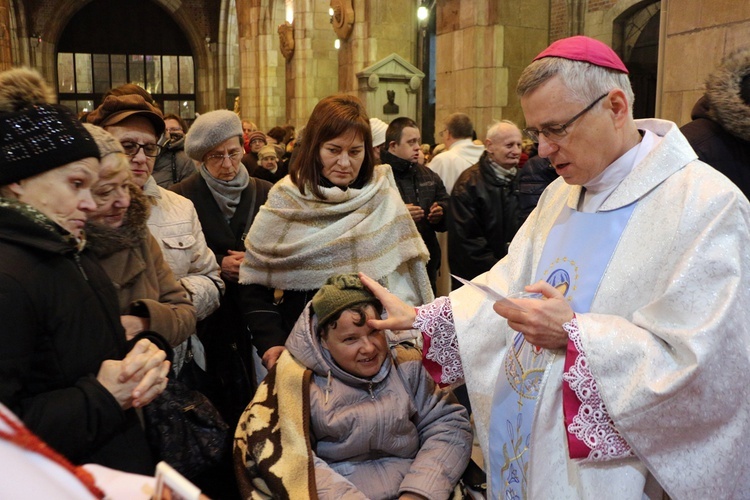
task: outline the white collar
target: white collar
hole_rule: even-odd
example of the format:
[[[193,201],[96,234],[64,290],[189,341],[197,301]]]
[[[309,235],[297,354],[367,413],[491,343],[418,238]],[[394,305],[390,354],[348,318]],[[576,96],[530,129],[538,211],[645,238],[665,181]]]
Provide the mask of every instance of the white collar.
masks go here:
[[[604,171],[584,185],[585,189],[582,202],[579,202],[579,210],[583,212],[596,212],[615,189],[630,173],[633,169],[662,139],[649,130],[643,130],[643,136],[641,141],[607,167]]]

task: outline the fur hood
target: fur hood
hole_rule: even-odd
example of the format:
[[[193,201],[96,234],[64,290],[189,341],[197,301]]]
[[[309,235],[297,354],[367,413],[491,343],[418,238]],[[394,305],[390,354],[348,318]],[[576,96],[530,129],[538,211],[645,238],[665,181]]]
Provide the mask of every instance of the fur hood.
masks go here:
[[[4,72],[0,76],[0,113],[5,113],[16,112],[33,105],[39,104],[54,103],[56,100],[54,94],[49,86],[38,72],[29,68],[17,68]]]
[[[135,186],[131,186],[131,202],[126,214],[125,220],[120,228],[112,228],[103,224],[87,222],[86,226],[87,246],[94,254],[101,258],[107,257],[119,251],[130,248],[134,248],[140,245],[145,241],[149,234],[147,223],[150,213],[149,203],[142,190]]]
[[[706,84],[706,93],[709,103],[708,115],[712,120],[717,122],[730,133],[746,141],[750,141],[750,106],[743,101],[740,95],[740,85],[742,78],[750,73],[750,48],[737,51],[726,58],[724,62],[709,78]]]

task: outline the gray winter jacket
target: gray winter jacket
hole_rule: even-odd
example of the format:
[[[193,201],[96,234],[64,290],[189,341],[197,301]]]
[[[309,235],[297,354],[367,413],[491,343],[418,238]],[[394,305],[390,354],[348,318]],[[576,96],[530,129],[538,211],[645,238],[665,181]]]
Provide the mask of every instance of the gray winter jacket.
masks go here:
[[[413,347],[395,346],[391,348],[392,358],[387,358],[378,374],[370,380],[353,376],[337,366],[326,349],[322,348],[315,333],[317,321],[309,303],[290,334],[286,346],[292,355],[313,372],[310,388],[311,436],[312,448],[315,455],[315,477],[319,499],[391,499],[409,491],[435,500],[448,498],[463,472],[470,458],[472,439],[470,424],[465,410],[452,395],[439,389],[422,366],[420,352]]]

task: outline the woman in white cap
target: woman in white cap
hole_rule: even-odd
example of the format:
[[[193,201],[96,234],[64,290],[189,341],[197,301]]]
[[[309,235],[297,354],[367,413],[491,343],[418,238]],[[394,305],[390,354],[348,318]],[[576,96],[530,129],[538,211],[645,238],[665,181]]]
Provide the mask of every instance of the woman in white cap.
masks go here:
[[[49,103],[51,91],[38,73],[20,68],[0,74],[0,171],[0,287],[0,315],[4,320],[0,333],[0,401],[14,411],[28,427],[75,464],[91,462],[130,472],[153,474],[154,465],[135,409],[146,405],[165,389],[169,367],[165,352],[152,342],[157,336],[143,334],[127,342],[120,321],[115,291],[108,276],[85,248],[84,224],[95,207],[90,188],[98,178],[100,153],[92,137],[67,108]]]

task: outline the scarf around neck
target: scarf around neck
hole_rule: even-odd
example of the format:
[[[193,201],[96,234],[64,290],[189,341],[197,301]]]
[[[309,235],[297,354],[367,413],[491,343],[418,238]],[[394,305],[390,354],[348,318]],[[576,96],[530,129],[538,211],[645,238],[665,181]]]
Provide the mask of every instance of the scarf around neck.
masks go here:
[[[222,213],[228,221],[232,218],[241,199],[242,192],[248,185],[250,177],[246,168],[241,162],[237,174],[231,181],[225,181],[217,179],[210,174],[204,164],[202,163],[199,171],[201,176],[205,181]]]
[[[334,273],[364,272],[377,280],[392,273],[403,263],[420,264],[422,269],[429,258],[429,254],[397,190],[391,169],[386,165],[378,165],[375,169],[372,181],[359,189],[322,188],[326,201],[315,197],[308,191],[304,196],[287,176],[271,189],[266,203],[259,211],[245,241],[246,255],[240,269],[240,284],[258,284],[284,290],[316,290]],[[423,298],[431,296],[430,282],[416,272],[411,277],[415,291],[419,290]]]
[[[65,229],[52,219],[29,204],[11,198],[7,198],[0,196],[0,208],[4,208],[12,210],[18,213],[32,221],[40,227],[48,231],[54,238],[67,245],[77,252],[82,252],[86,245],[86,233],[83,231],[81,237],[77,237]]]
[[[89,249],[99,258],[105,258],[124,249],[139,247],[149,236],[149,230],[147,224],[150,213],[150,205],[146,196],[138,187],[131,186],[131,201],[122,225],[116,229],[103,223],[87,221],[86,226],[87,241]]]

